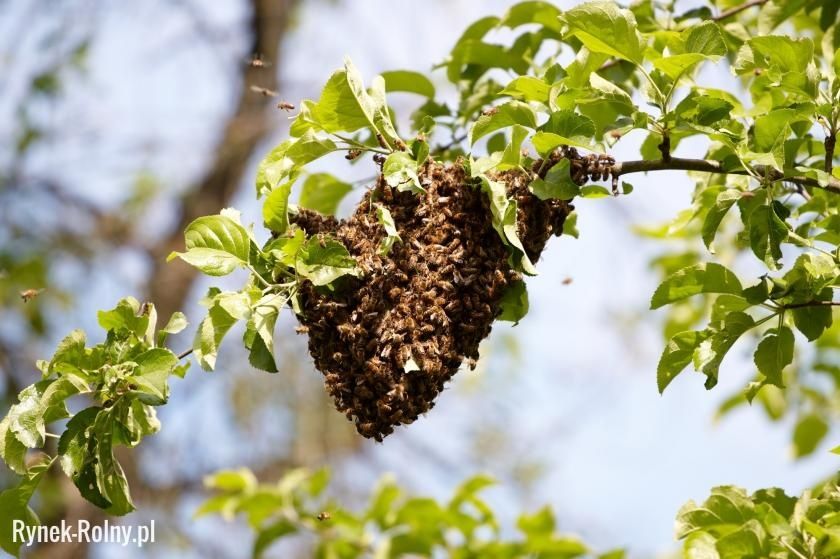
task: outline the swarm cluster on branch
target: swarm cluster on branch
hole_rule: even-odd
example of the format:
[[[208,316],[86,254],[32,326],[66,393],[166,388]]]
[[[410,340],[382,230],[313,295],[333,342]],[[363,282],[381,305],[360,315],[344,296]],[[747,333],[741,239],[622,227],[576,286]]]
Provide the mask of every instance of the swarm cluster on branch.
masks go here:
[[[363,275],[335,293],[320,291],[309,284],[303,285],[301,321],[309,332],[309,349],[338,410],[353,420],[360,435],[378,440],[391,433],[396,425],[411,423],[434,405],[434,400],[467,358],[473,367],[480,343],[488,334],[500,311],[500,301],[507,286],[521,278],[509,263],[509,251],[493,227],[487,196],[472,182],[461,165],[426,164],[419,175],[426,193],[399,192],[380,178],[373,189],[366,194],[351,218],[340,222],[303,209],[292,220],[310,234],[331,233],[341,240],[358,262]],[[518,203],[517,229],[530,260],[538,259],[550,235],[559,235],[571,206],[559,200],[541,201],[529,191],[530,176],[522,171],[507,171],[494,178],[505,183],[509,197]],[[385,233],[376,216],[376,204],[381,204],[391,212],[401,239],[386,256],[379,247]]]

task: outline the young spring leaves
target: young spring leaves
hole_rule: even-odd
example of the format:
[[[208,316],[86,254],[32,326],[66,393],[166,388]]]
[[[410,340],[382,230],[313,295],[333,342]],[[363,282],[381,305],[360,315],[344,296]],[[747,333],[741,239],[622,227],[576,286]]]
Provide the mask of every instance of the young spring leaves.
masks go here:
[[[456,488],[449,499],[440,501],[431,498],[409,496],[390,478],[383,478],[371,494],[365,507],[358,511],[349,510],[326,496],[329,475],[326,470],[311,472],[302,469],[292,470],[275,483],[259,483],[248,469],[221,471],[205,478],[205,486],[215,492],[196,512],[197,517],[215,513],[230,521],[241,514],[256,535],[252,552],[254,557],[261,557],[275,544],[297,535],[310,534],[315,536],[315,556],[354,558],[368,556],[360,548],[377,557],[435,556],[444,553],[454,556],[512,559],[528,556],[555,557],[559,559],[622,559],[626,556],[620,549],[601,555],[594,554],[586,545],[576,538],[559,534],[554,512],[548,507],[518,517],[516,524],[518,534],[514,537],[502,537],[496,515],[480,493],[495,484],[491,478],[481,475],[467,479]]]
[[[40,461],[27,466],[26,450],[44,448],[49,426],[62,419],[70,418],[58,442],[57,461],[86,499],[113,515],[123,515],[134,510],[124,473],[113,452],[114,445],[135,446],[146,436],[155,433],[161,428],[153,407],[166,404],[169,394],[169,379],[171,375],[183,376],[186,370],[174,353],[158,345],[158,341],[187,327],[182,313],[176,313],[164,328],[157,330],[155,308],[129,297],[121,300],[113,310],[99,312],[99,324],[107,333],[105,342],[87,347],[85,334],[79,330],[72,332],[61,342],[51,360],[38,362],[42,375],[40,381],[24,389],[0,425],[0,455],[12,470],[23,477],[20,486],[3,493],[0,499],[16,499],[19,506],[25,507],[34,487],[52,461]],[[72,415],[67,406],[68,399],[83,395],[94,404]],[[12,517],[4,516],[0,535],[4,548],[9,550],[4,534]],[[28,512],[25,517],[34,523],[38,520]]]
[[[804,492],[798,499],[787,495],[779,488],[763,489],[750,495],[743,489],[731,486],[715,487],[706,501],[699,505],[690,500],[679,512],[676,524],[676,536],[684,542],[683,548],[687,559],[697,559],[704,557],[725,557],[733,559],[746,559],[754,557],[782,557],[791,559],[805,557],[833,557],[840,553],[840,533],[835,518],[840,502],[837,480],[832,478],[815,489]]]

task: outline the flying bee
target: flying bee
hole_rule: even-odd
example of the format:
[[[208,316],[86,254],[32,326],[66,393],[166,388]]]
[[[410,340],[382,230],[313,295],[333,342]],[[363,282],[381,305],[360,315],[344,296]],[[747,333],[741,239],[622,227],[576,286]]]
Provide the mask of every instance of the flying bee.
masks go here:
[[[279,94],[276,91],[266,88],[254,85],[250,85],[250,89],[252,92],[260,94],[266,97],[275,97]]]
[[[289,102],[285,101],[280,101],[276,106],[277,108],[285,111],[288,112],[295,110],[295,105]]]
[[[573,278],[571,277],[567,277],[562,280],[562,285],[569,285],[573,283]]]
[[[258,53],[251,57],[248,61],[249,66],[256,68],[266,68],[271,66],[271,63],[266,61],[262,59],[262,54]]]
[[[319,513],[316,517],[319,521],[326,521],[331,519],[331,515],[328,511],[324,511]]]
[[[44,291],[44,289],[27,289],[20,292],[20,296],[24,303],[26,303],[37,297],[40,293]]]

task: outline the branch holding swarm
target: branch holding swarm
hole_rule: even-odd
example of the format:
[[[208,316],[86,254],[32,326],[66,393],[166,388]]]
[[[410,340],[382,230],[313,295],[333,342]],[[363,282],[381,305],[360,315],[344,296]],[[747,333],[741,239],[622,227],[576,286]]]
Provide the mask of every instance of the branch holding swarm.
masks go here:
[[[703,172],[718,174],[766,176],[772,181],[783,181],[802,186],[821,188],[829,192],[840,194],[840,180],[830,176],[826,184],[822,184],[816,179],[800,175],[789,176],[771,167],[763,165],[757,165],[749,169],[729,169],[723,166],[720,162],[700,159],[672,158],[668,161],[660,160],[640,160],[621,162],[616,163],[611,170],[613,177],[634,173],[667,170],[679,170]]]

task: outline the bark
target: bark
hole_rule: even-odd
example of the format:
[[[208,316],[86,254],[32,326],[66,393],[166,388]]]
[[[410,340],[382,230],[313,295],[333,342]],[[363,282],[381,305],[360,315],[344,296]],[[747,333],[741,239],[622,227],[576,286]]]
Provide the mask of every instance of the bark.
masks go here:
[[[182,201],[178,219],[170,234],[150,251],[154,266],[151,276],[153,280],[149,289],[149,300],[155,303],[160,319],[166,321],[171,313],[181,308],[189,293],[197,274],[195,269],[179,261],[165,263],[166,256],[173,250],[183,250],[183,231],[189,223],[200,216],[213,214],[226,207],[241,184],[249,162],[271,128],[273,120],[269,112],[277,101],[268,96],[252,91],[249,86],[254,85],[270,90],[278,90],[276,71],[243,64],[238,102],[235,111],[229,120],[216,151],[215,157],[204,176]],[[279,44],[298,0],[252,0],[253,11],[252,24],[253,39],[252,54],[265,56],[269,62],[279,60]]]
[[[168,320],[171,313],[181,308],[191,289],[196,273],[193,268],[176,262],[166,265],[165,258],[170,251],[183,249],[183,231],[187,224],[199,216],[216,213],[227,205],[241,184],[249,162],[272,127],[272,119],[268,111],[272,106],[272,98],[252,91],[251,85],[277,91],[276,68],[260,68],[243,62],[243,69],[239,77],[239,97],[234,111],[228,120],[212,161],[204,175],[181,202],[178,219],[171,233],[149,251],[154,263],[149,290],[149,300],[154,301],[162,321]],[[252,14],[250,28],[252,39],[251,54],[260,55],[273,62],[278,60],[281,41],[288,27],[298,0],[251,0]],[[104,513],[83,499],[69,479],[60,474],[64,505],[58,516],[44,519],[47,524],[59,523],[62,518],[74,527],[82,518],[94,525],[103,523]],[[136,450],[119,449],[117,457],[125,469],[136,504],[157,500],[170,501],[174,489],[180,494],[183,487],[168,487],[159,491],[144,484],[136,463]],[[67,559],[88,557],[88,546],[83,543],[58,543],[39,546],[32,557]]]

